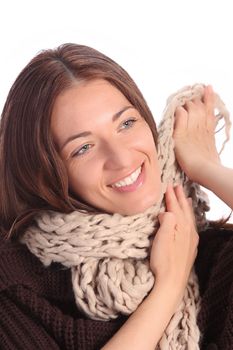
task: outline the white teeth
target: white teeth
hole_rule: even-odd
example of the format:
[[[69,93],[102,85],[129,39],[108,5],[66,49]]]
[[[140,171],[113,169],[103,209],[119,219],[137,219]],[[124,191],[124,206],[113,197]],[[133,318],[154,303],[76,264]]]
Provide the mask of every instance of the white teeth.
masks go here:
[[[129,176],[122,180],[112,185],[112,187],[120,187],[130,185],[134,183],[138,177],[141,172],[141,167],[139,167],[136,171]]]

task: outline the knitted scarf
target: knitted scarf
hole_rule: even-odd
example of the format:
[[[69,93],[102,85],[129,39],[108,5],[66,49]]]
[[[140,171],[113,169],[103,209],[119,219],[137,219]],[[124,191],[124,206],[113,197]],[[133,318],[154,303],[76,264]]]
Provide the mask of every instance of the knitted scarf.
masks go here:
[[[36,255],[46,267],[53,262],[57,262],[71,269],[73,289],[77,307],[92,319],[97,320],[106,320],[114,319],[121,314],[129,315],[134,312],[153,287],[156,278],[151,271],[149,264],[150,249],[154,235],[158,228],[157,214],[165,210],[164,195],[168,182],[175,184],[182,183],[187,196],[191,196],[198,229],[205,229],[208,225],[205,213],[209,208],[207,197],[198,184],[191,182],[182,171],[175,160],[173,135],[174,114],[177,106],[184,105],[187,100],[203,96],[204,85],[197,84],[183,88],[169,98],[162,120],[158,129],[158,155],[162,179],[162,189],[160,198],[156,204],[142,213],[130,216],[125,216],[118,214],[92,214],[82,211],[75,211],[69,214],[51,211],[42,212],[35,217],[35,224],[27,229],[22,239],[32,253]],[[200,333],[196,321],[200,305],[198,282],[194,269],[192,269],[184,294],[183,299],[169,323],[156,349],[199,349]],[[216,116],[217,120],[224,118],[226,138],[224,144],[229,138],[230,123],[229,115],[222,100],[216,95],[215,106],[218,112]]]

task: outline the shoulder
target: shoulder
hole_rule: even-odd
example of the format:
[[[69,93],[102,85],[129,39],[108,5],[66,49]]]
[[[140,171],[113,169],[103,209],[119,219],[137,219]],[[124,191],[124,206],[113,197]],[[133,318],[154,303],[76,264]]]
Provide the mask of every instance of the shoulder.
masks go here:
[[[38,294],[51,296],[52,295],[57,295],[59,287],[64,289],[64,284],[71,288],[70,270],[65,268],[58,264],[56,264],[46,267],[28,250],[26,246],[20,243],[0,238],[0,292],[9,288],[19,286],[24,286]]]
[[[219,228],[211,228],[205,231],[199,233],[199,234],[198,257],[197,255],[198,260],[204,258],[205,258],[206,261],[207,256],[214,256],[220,254],[221,251],[229,248],[233,243],[233,227],[228,229],[228,228],[221,227]]]
[[[37,261],[32,254],[30,254],[26,247],[18,242],[14,242],[10,240],[6,240],[2,238],[0,238],[0,285],[0,291],[9,287],[15,285],[22,283],[28,283],[31,279],[35,271],[37,271],[40,265],[38,261]]]
[[[207,346],[207,344],[216,343],[219,349],[232,349],[233,339],[232,333],[233,321],[233,301],[232,297],[233,293],[233,230],[231,229],[219,228],[221,229],[211,229],[200,233],[200,239],[198,249],[198,253],[195,266],[199,281],[201,300],[201,309],[198,318],[199,327],[203,336],[203,346]]]
[[[39,260],[35,257],[27,250],[26,246],[16,243],[0,240],[0,321],[0,348],[9,349],[49,349],[53,350],[64,349],[99,349],[110,339],[126,320],[125,316],[110,322],[90,320],[77,309],[73,294],[70,270],[58,264],[53,266],[44,267]]]
[[[233,262],[233,256],[232,252],[233,248],[233,229],[219,228],[212,228],[205,231],[199,233],[199,239],[198,252],[195,264],[196,271],[198,275],[201,289],[205,287],[205,285],[208,281],[210,274],[218,268],[218,272],[222,271],[228,265],[230,261]],[[233,268],[231,268],[232,272],[233,274]]]
[[[202,244],[203,244],[208,241],[215,241],[216,239],[223,242],[228,240],[229,238],[230,240],[233,235],[233,225],[228,225],[230,226],[216,228],[212,227],[204,231],[199,232],[200,242]]]

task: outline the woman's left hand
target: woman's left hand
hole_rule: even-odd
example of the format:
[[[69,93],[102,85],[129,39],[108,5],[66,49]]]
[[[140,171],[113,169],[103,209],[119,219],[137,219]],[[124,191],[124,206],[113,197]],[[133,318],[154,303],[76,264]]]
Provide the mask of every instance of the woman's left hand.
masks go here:
[[[175,153],[180,166],[190,179],[201,184],[205,183],[206,179],[202,178],[206,172],[202,172],[203,167],[205,168],[214,164],[220,164],[220,159],[216,147],[214,134],[216,125],[216,118],[214,114],[214,102],[215,96],[211,86],[205,86],[204,95],[202,100],[198,98],[188,102],[182,107],[178,107],[175,113],[175,122],[173,135],[175,144]]]

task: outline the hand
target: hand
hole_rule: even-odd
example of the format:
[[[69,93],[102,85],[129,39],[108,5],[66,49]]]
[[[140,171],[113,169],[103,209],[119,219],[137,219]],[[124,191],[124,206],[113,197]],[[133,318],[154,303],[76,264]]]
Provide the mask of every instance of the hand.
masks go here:
[[[155,236],[152,246],[150,260],[150,265],[152,270],[156,275],[155,285],[147,296],[119,330],[115,334],[101,350],[132,349],[155,349],[157,346],[172,316],[175,312],[183,296],[185,287],[197,252],[198,236],[195,227],[192,210],[189,202],[186,198],[181,185],[174,189],[169,185],[166,195],[167,212],[160,216],[160,227]]]
[[[179,164],[182,169],[190,179],[201,184],[205,183],[207,181],[202,177],[206,176],[199,170],[205,168],[209,165],[216,164],[220,164],[219,156],[216,147],[214,134],[216,125],[216,118],[214,114],[214,101],[215,97],[211,86],[205,87],[203,101],[200,99],[196,99],[189,101],[182,107],[178,107],[175,113],[175,122],[173,135],[175,144],[175,153]]]
[[[193,265],[197,252],[197,246],[199,241],[199,237],[195,227],[195,222],[191,202],[185,196],[182,186],[180,185],[174,189],[169,184],[165,196],[167,211],[159,216],[160,227],[156,234],[151,248],[150,265],[152,271],[156,276],[155,289],[157,284],[169,286],[175,291],[176,287],[179,299],[182,298],[184,289],[187,283],[191,269]]]

